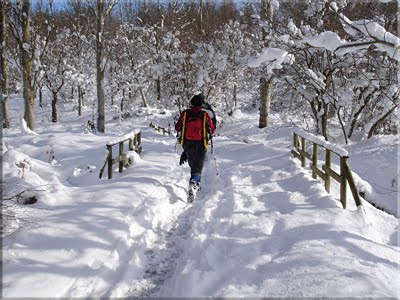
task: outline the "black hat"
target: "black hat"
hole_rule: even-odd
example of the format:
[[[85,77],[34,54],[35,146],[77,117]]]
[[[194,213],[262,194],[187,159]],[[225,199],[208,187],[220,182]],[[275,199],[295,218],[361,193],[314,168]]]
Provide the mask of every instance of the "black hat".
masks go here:
[[[198,95],[193,96],[191,100],[191,105],[194,106],[201,106],[203,104],[204,100],[204,96],[202,94],[198,94]]]

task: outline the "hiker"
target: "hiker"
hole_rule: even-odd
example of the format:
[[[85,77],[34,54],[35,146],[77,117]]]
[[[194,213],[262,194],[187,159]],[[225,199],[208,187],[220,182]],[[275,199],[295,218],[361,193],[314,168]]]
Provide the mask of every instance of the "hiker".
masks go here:
[[[214,126],[214,129],[216,129],[216,115],[212,108],[210,104],[204,101],[204,97],[201,93],[200,96],[201,97],[203,98],[202,110],[207,112],[207,113],[210,117]]]
[[[207,113],[212,121],[214,128],[214,132],[216,128],[217,119],[216,121],[216,115],[214,111],[209,103],[205,102],[204,97],[205,96],[201,93],[199,93],[195,95],[199,97],[200,97],[203,103],[202,103],[201,107],[203,111],[207,112]],[[187,156],[185,152],[186,151],[183,151],[180,158],[179,165],[180,165],[184,164],[187,160]],[[208,133],[207,134],[207,141],[210,141],[212,138],[212,134]]]
[[[202,110],[202,105],[204,101],[204,97],[200,94],[192,97],[191,102],[191,108],[182,112],[175,126],[176,131],[181,133],[180,138],[180,143],[183,148],[191,170],[191,175],[189,183],[188,201],[192,202],[196,193],[200,188],[201,174],[202,172],[205,155],[208,148],[207,134],[213,134],[215,129],[212,121],[208,113]]]

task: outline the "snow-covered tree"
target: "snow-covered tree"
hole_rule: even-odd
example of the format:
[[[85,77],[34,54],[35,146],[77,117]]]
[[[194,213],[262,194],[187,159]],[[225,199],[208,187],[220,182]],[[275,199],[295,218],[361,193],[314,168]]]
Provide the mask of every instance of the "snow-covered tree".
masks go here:
[[[41,63],[46,54],[51,28],[46,26],[44,31],[41,35],[35,26],[31,26],[31,11],[30,2],[27,0],[22,0],[15,2],[11,2],[10,18],[9,21],[11,31],[18,45],[19,55],[19,65],[22,76],[23,86],[23,94],[25,105],[24,119],[31,130],[34,130],[34,99],[38,84],[42,79],[43,73]]]
[[[110,15],[113,9],[116,4],[116,0],[92,0],[88,2],[90,2],[92,6],[91,7],[93,12],[96,17],[96,70],[97,92],[97,130],[100,132],[105,132],[105,105],[104,82],[105,73],[107,62],[106,57],[104,53],[105,41],[105,33],[104,29],[105,21],[106,17]]]
[[[1,1],[0,4],[0,66],[1,70],[0,81],[1,86],[0,93],[0,98],[2,105],[1,110],[2,108],[2,124],[3,128],[9,128],[8,105],[9,84],[8,75],[8,64],[6,59],[7,45],[7,31],[6,12],[9,8],[8,1]]]
[[[66,29],[57,33],[55,39],[49,43],[49,48],[48,53],[45,58],[43,62],[44,78],[45,84],[51,93],[53,98],[52,99],[52,122],[57,122],[58,120],[57,108],[58,96],[60,91],[63,87],[68,73],[71,69],[68,63],[71,52],[67,39],[70,33],[68,29]]]

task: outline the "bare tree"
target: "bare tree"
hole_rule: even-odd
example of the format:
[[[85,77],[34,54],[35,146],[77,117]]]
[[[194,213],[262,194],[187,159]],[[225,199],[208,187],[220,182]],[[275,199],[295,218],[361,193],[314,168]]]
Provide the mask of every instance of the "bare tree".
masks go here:
[[[10,124],[9,125],[8,108],[8,92],[9,88],[8,73],[8,69],[7,62],[5,56],[7,44],[6,45],[7,40],[6,33],[6,9],[8,9],[8,1],[4,0],[5,1],[0,1],[0,53],[1,75],[0,81],[1,85],[0,94],[2,104],[3,128],[9,128]]]
[[[32,130],[34,130],[34,99],[37,86],[41,79],[41,73],[40,62],[45,55],[51,31],[46,28],[46,31],[42,37],[35,30],[31,35],[31,25],[30,4],[29,0],[20,0],[22,1],[10,2],[11,12],[9,22],[11,30],[19,49],[19,64],[21,69],[23,82],[23,96],[25,105],[24,118],[28,127]],[[33,69],[33,66],[35,59],[38,63],[37,68]]]
[[[75,50],[78,57],[79,57],[79,55],[83,49],[81,37],[83,27],[82,20],[82,16],[84,15],[85,11],[85,6],[83,2],[83,0],[68,0],[68,4],[72,9],[74,15],[74,21],[75,31],[77,32],[76,36],[78,36],[75,40]],[[80,116],[82,115],[83,97],[84,92],[83,88],[81,84],[79,84],[78,87],[78,115]],[[82,66],[78,66],[80,67],[81,70]]]
[[[105,105],[104,84],[105,70],[106,64],[104,52],[104,25],[106,17],[110,14],[114,7],[117,3],[117,0],[91,0],[90,2],[96,1],[94,10],[96,18],[96,69],[97,91],[98,108],[97,127],[97,131],[105,133]]]
[[[269,127],[270,117],[271,90],[272,88],[272,76],[266,77],[262,76],[260,79],[260,109],[259,128]],[[273,13],[272,0],[261,0],[262,19],[272,24],[273,18]],[[263,29],[262,38],[264,41],[267,39],[265,31]],[[266,41],[266,46],[269,47],[271,43],[270,41]]]
[[[13,34],[18,44],[20,55],[20,63],[22,71],[23,87],[23,95],[25,107],[24,118],[28,127],[32,130],[34,130],[34,97],[33,74],[32,65],[33,67],[33,48],[31,44],[31,33],[30,35],[31,26],[30,5],[29,0],[23,0],[20,2],[16,2],[13,6],[13,18],[10,22]]]

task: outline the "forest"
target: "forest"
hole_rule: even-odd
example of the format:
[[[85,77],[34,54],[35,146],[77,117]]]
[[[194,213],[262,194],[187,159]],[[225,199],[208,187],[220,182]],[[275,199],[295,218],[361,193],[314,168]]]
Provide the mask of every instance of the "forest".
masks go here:
[[[253,1],[203,0],[189,1],[181,0],[159,1],[137,0],[37,0],[3,0],[1,4],[0,50],[3,128],[9,128],[8,103],[10,94],[22,93],[25,104],[24,118],[30,130],[34,130],[35,119],[34,102],[42,106],[43,93],[51,94],[52,122],[59,122],[57,107],[59,103],[76,102],[76,112],[80,117],[83,108],[91,109],[98,132],[105,132],[105,107],[117,107],[122,118],[133,117],[132,108],[152,106],[180,110],[186,107],[192,94],[200,90],[221,115],[231,115],[237,105],[237,95],[243,93],[250,94],[249,108],[260,107],[259,128],[268,127],[271,110],[285,115],[286,123],[294,123],[329,139],[330,126],[339,127],[344,142],[348,143],[357,132],[368,138],[377,134],[397,134],[399,121],[396,113],[399,103],[398,72],[399,54],[398,3],[389,0],[287,1],[267,0]],[[279,56],[270,56],[275,51]]]
[[[6,298],[146,298],[151,297],[212,298],[383,298],[400,299],[399,123],[400,1],[392,0],[0,0],[0,94],[2,118],[0,231],[2,241],[0,297]],[[176,139],[174,124],[200,92],[216,113],[216,130],[207,144],[204,111],[200,144],[205,147],[200,189],[190,198],[192,169],[189,161],[180,163],[186,149]]]

